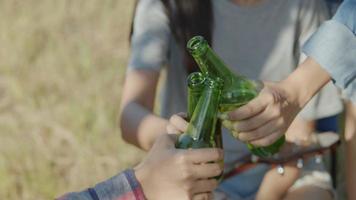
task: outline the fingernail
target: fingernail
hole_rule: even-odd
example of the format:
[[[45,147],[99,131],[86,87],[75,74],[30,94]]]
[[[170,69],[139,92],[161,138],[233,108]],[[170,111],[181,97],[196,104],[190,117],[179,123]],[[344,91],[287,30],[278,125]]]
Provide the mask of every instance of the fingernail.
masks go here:
[[[220,170],[222,173],[224,169],[224,160],[222,160],[219,162]]]
[[[231,124],[233,125],[233,129],[237,131],[238,131],[239,122],[237,121],[235,121]]]
[[[218,118],[222,120],[228,120],[229,118],[228,114],[226,113],[218,113]]]
[[[233,130],[232,133],[233,137],[237,139],[239,139],[239,133],[237,131]]]
[[[227,120],[223,120],[222,122],[223,126],[230,130],[233,130],[233,123],[231,121]]]
[[[223,171],[219,169],[218,171],[217,169],[215,173],[218,175],[220,175],[222,172]]]
[[[223,157],[224,155],[224,151],[221,149],[219,149],[219,153],[220,157]]]

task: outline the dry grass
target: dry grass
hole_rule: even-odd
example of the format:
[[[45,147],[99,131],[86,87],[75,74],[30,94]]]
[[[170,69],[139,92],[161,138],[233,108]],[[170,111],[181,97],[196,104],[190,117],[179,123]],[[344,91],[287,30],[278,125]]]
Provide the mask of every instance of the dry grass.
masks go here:
[[[50,199],[67,191],[79,190],[110,176],[125,168],[134,164],[141,157],[141,153],[121,140],[117,126],[117,114],[120,97],[120,93],[128,52],[128,32],[132,9],[132,0],[0,0],[0,199]]]

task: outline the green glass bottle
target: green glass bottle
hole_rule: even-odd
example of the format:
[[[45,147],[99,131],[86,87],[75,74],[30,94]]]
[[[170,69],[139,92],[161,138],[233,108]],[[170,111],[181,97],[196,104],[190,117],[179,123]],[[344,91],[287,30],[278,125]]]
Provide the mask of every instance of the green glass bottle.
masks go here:
[[[195,108],[204,89],[206,77],[200,72],[194,72],[190,74],[187,79],[188,91],[188,109],[187,114],[188,120],[190,120],[193,114]]]
[[[246,104],[251,100],[256,97],[262,88],[262,82],[250,80],[240,75],[234,74],[209,46],[207,42],[203,37],[199,36],[195,36],[188,42],[187,47],[188,50],[195,60],[203,74],[223,79],[223,89],[220,102],[219,112],[223,113],[231,111]],[[262,157],[267,157],[272,155],[279,151],[280,147],[284,144],[285,140],[285,136],[283,136],[271,145],[266,147],[256,147],[250,144],[247,145],[251,152],[256,155]],[[223,124],[232,123],[227,121],[223,121]]]
[[[201,72],[194,72],[189,75],[187,79],[188,91],[188,110],[187,114],[188,120],[190,120],[193,114],[195,108],[204,89],[204,85],[206,78]],[[222,149],[223,147],[222,137],[221,126],[221,121],[222,120],[218,119],[216,124],[215,131],[215,139],[216,147]]]
[[[204,82],[204,88],[190,120],[187,131],[180,136],[176,145],[177,148],[185,149],[194,148],[206,148],[217,147],[215,140],[215,130],[217,122],[217,115],[222,85],[221,81],[213,79],[207,77]]]

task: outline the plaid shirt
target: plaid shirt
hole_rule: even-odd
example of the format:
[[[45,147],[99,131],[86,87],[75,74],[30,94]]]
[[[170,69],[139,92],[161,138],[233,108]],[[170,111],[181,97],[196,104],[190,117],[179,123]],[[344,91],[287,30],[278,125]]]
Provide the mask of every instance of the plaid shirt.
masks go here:
[[[81,192],[68,193],[57,199],[58,200],[145,200],[144,194],[140,184],[136,178],[133,170],[127,170],[101,183],[97,184],[94,188],[90,188]]]

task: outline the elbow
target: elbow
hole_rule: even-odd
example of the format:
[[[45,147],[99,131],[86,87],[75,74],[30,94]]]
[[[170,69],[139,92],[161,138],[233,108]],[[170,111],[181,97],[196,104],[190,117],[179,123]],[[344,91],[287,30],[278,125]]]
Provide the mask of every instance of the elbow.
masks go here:
[[[128,126],[128,122],[124,119],[122,118],[119,122],[119,126],[121,134],[121,136],[122,140],[129,144],[133,145],[137,147],[146,151],[147,151],[150,149],[151,145],[146,145],[148,144],[143,143],[138,140],[136,132],[135,132]]]
[[[119,127],[120,133],[122,140],[128,143],[132,143],[130,141],[129,134],[130,136],[129,132],[126,121],[126,117],[125,115],[124,108],[122,105],[119,112],[118,127]]]
[[[125,142],[133,144],[131,143],[133,142],[131,137],[129,136],[131,135],[129,131],[127,126],[124,125],[128,123],[125,123],[125,119],[123,115],[122,114],[118,122],[121,135],[121,137]]]

